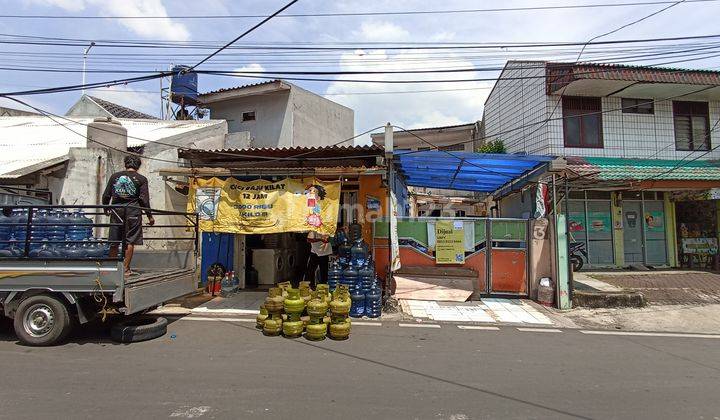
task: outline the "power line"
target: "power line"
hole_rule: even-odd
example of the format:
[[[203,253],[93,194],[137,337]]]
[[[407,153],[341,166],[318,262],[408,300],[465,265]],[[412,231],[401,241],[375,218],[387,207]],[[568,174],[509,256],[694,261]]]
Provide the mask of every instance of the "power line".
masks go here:
[[[720,34],[707,35],[676,37],[665,37],[601,41],[594,41],[589,43],[585,41],[571,41],[559,42],[555,41],[539,42],[521,42],[515,41],[484,43],[465,43],[458,45],[440,44],[418,45],[414,44],[400,45],[393,43],[382,45],[367,43],[350,46],[307,46],[267,44],[239,45],[230,45],[226,49],[238,50],[299,51],[319,52],[324,51],[355,51],[359,49],[374,50],[378,49],[391,50],[454,50],[483,49],[497,49],[506,50],[514,48],[532,48],[565,47],[588,45],[606,45],[629,44],[717,38]],[[0,35],[11,39],[0,39],[1,44],[60,46],[72,47],[85,46],[89,41],[96,42],[96,47],[115,48],[177,49],[196,49],[200,50],[215,49],[220,45],[216,43],[193,43],[185,42],[179,43],[134,41],[120,42],[112,40],[96,40],[48,37],[6,34]],[[38,39],[33,41],[12,39],[13,38],[28,39]]]
[[[668,6],[649,14],[622,25],[612,30],[590,38],[582,47],[575,61],[577,63],[580,59],[587,46],[598,39],[617,32],[630,26],[634,25],[661,13],[686,1],[687,0],[682,0],[674,2]],[[564,94],[569,84],[566,84],[562,89],[554,106],[549,115],[554,115],[558,108]],[[527,136],[531,136],[547,125],[547,120],[543,125],[539,126]],[[516,144],[520,142],[519,138],[515,143]],[[505,146],[510,148],[510,145]]]
[[[460,14],[509,12],[542,11],[578,9],[611,8],[641,6],[659,5],[671,3],[671,1],[649,1],[646,2],[606,3],[574,5],[540,6],[500,8],[440,10],[391,11],[383,12],[350,12],[302,13],[288,14],[280,16],[286,18],[309,17],[341,17],[364,16],[392,16],[415,15]],[[141,15],[100,16],[94,15],[89,16],[75,15],[40,15],[0,14],[0,19],[78,19],[85,20],[100,19],[104,20],[115,19],[125,20],[182,19],[190,20],[211,19],[229,19],[262,18],[269,17],[265,15],[170,15],[166,16],[156,15]],[[710,3],[718,0],[688,0],[687,3]]]
[[[228,48],[237,41],[255,30],[296,3],[296,2],[300,0],[292,0],[280,9],[275,12],[247,30],[240,35],[200,61],[196,64],[185,70],[183,70],[184,73],[192,70],[199,66],[213,57],[224,50]]]
[[[468,140],[453,143],[442,146],[445,147],[458,146],[479,141],[490,139],[517,131],[526,128],[532,127],[541,124],[546,124],[551,121],[561,121],[565,119],[572,118],[595,115],[601,115],[613,112],[621,111],[625,109],[633,108],[637,105],[631,105],[633,106],[622,107],[573,115],[565,117],[566,116],[548,118],[540,121],[536,121],[506,130],[499,132]],[[667,97],[660,99],[656,99],[650,100],[641,104],[655,103],[679,98],[703,92],[707,90],[716,88],[716,86],[707,86],[697,90]],[[407,151],[399,154],[413,154],[418,153],[421,151]],[[412,130],[408,130],[410,133]]]

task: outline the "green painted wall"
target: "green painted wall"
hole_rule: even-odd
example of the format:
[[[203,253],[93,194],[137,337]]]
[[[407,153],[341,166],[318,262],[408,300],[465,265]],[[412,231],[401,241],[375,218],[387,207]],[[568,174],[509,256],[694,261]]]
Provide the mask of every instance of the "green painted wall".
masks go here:
[[[612,220],[613,228],[612,232],[615,263],[616,266],[620,267],[624,266],[624,252],[623,231],[621,227],[623,226],[622,213],[622,208],[616,205],[617,203],[618,193],[614,192],[611,195],[611,202]]]

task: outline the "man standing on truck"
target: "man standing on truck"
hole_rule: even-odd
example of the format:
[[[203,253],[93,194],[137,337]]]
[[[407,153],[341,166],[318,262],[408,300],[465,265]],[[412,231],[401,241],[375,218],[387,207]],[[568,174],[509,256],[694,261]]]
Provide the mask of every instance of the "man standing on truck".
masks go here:
[[[130,268],[135,245],[143,245],[142,220],[142,211],[146,213],[150,226],[154,225],[155,221],[150,210],[150,204],[147,178],[137,172],[142,164],[140,158],[133,155],[129,155],[124,158],[125,170],[113,174],[108,181],[107,185],[102,197],[102,205],[125,205],[124,209],[113,209],[110,213],[111,223],[124,223],[125,228],[124,237],[127,245],[125,250],[124,265],[125,276],[130,276],[134,274]],[[114,241],[122,241],[123,228],[119,226],[111,226],[109,240]],[[115,243],[112,247],[111,255],[117,255],[119,245]]]

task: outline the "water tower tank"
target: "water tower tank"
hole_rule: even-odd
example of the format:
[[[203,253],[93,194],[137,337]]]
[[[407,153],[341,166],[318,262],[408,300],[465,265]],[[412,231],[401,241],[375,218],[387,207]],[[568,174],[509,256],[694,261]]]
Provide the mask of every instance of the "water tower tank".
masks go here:
[[[87,148],[109,148],[118,151],[125,151],[127,148],[127,129],[122,126],[120,122],[109,117],[101,118],[96,118],[87,125]]]
[[[190,67],[178,65],[172,68],[171,88],[172,98],[172,102],[179,104],[190,105],[196,105],[198,97],[197,84],[198,80],[197,73],[191,72],[183,73]]]

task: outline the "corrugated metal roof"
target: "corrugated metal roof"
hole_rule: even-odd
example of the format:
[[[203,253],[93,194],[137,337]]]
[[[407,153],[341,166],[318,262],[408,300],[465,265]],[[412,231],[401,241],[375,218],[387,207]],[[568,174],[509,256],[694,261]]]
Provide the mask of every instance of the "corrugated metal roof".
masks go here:
[[[359,146],[336,146],[313,147],[261,148],[212,150],[181,149],[177,152],[179,157],[191,161],[194,166],[206,166],[233,168],[278,168],[295,169],[338,166],[345,167],[373,167],[377,164],[376,159],[384,154],[384,148],[373,145]]]
[[[243,85],[229,88],[223,88],[216,90],[202,93],[198,96],[201,98],[204,96],[220,93],[236,91],[248,88],[272,84],[277,83],[282,83],[283,81],[279,79],[272,80],[261,82],[250,84]]]
[[[158,120],[159,118],[132,109],[94,96],[87,95],[88,98],[104,109],[114,117],[117,118],[142,119],[147,119]]]
[[[43,116],[20,116],[18,117],[0,117],[0,175],[16,173],[24,168],[55,160],[66,155],[71,147],[86,147],[87,125],[94,119],[84,118],[56,119],[57,122]],[[153,141],[157,141],[197,130],[217,127],[225,122],[218,120],[195,121],[148,120],[117,119],[128,131],[128,146],[133,147],[141,146]]]
[[[720,180],[720,164],[714,161],[700,160],[695,161],[683,160],[639,159],[616,158],[580,157],[567,157],[568,169],[582,176],[587,181],[633,181],[656,180],[681,180],[714,181]]]

